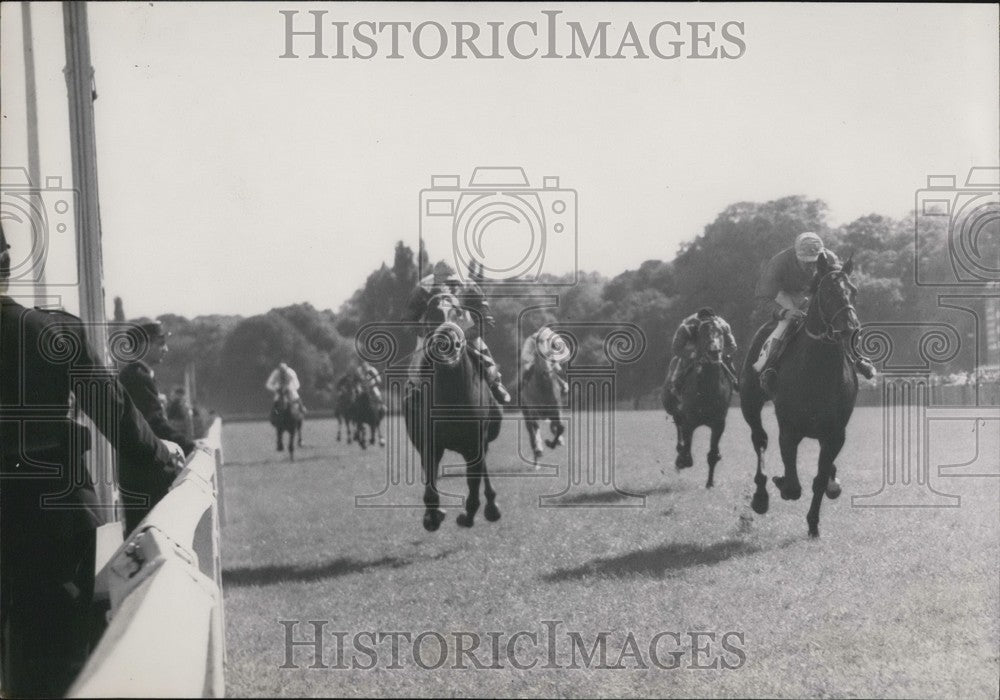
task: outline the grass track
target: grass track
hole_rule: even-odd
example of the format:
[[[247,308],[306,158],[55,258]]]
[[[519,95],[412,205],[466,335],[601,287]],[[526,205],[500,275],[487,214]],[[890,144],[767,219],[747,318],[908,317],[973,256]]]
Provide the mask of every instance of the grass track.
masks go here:
[[[419,509],[355,509],[354,495],[379,491],[385,478],[385,451],[335,443],[332,420],[306,422],[305,443],[293,465],[274,450],[272,430],[264,423],[235,424],[224,427],[227,524],[223,539],[228,657],[226,685],[231,696],[414,695],[447,696],[791,696],[997,697],[1000,668],[1000,478],[933,478],[936,488],[963,497],[959,509],[852,509],[850,495],[876,492],[881,482],[881,411],[876,408],[857,409],[838,465],[845,495],[823,505],[818,542],[807,539],[805,516],[819,446],[806,440],[798,456],[805,494],[800,502],[782,502],[771,485],[771,513],[757,517],[748,507],[754,465],[748,431],[737,408],[731,411],[714,490],[704,489],[708,435],[704,428],[695,434],[695,467],[678,474],[673,467],[674,430],[657,411],[616,415],[616,480],[621,488],[647,495],[645,508],[538,508],[538,497],[561,491],[559,477],[519,477],[515,422],[506,424],[488,459],[503,518],[494,525],[479,517],[471,531],[455,527],[455,509],[436,534],[423,531]],[[409,644],[401,643],[401,669],[389,669],[389,641],[379,645],[380,663],[376,669],[312,669],[309,650],[295,652],[300,669],[285,669],[285,632],[278,620],[329,620],[326,631],[346,631],[348,648],[354,633],[366,631],[439,631],[454,646],[453,632],[477,632],[484,645],[473,655],[491,665],[488,632],[502,633],[501,646],[519,629],[539,635],[539,646],[521,645],[520,661],[538,660],[531,670],[513,669],[502,652],[500,669],[457,669],[453,650],[441,669],[425,670],[413,663]],[[679,669],[638,668],[634,657],[621,661],[628,668],[545,668],[546,621],[559,620],[556,664],[566,667],[573,661],[566,631],[579,631],[589,647],[600,631],[607,631],[608,665],[614,665],[630,632],[649,666],[648,644],[659,631],[680,632],[681,645],[662,639],[659,658],[667,664],[672,649],[684,652]],[[972,456],[967,435],[933,435],[932,458],[954,463]],[[719,637],[727,631],[742,632],[745,661],[738,669],[693,669],[691,664],[739,660],[719,649]],[[627,502],[608,488],[590,487],[563,500],[606,507]],[[709,654],[695,657],[688,631],[716,632]],[[769,474],[781,473],[773,414],[769,412]],[[446,479],[447,486],[464,494],[464,479]],[[334,640],[327,636],[326,663],[333,662]],[[434,662],[437,644],[427,643],[424,657]],[[312,630],[302,623],[295,635],[308,638]]]

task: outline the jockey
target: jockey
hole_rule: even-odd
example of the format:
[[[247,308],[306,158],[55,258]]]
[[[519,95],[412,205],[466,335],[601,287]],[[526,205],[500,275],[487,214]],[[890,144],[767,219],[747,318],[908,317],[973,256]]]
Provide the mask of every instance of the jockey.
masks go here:
[[[500,404],[508,404],[512,398],[503,385],[500,371],[471,314],[479,315],[486,326],[493,328],[495,321],[488,303],[479,285],[472,281],[464,284],[447,262],[441,260],[433,267],[433,272],[420,280],[408,303],[405,320],[413,322],[423,319],[429,301],[437,294],[448,292],[454,295],[461,308],[464,321],[460,324],[465,332],[467,352],[488,383],[494,397]],[[421,358],[424,339],[422,335],[418,340],[416,358]]]
[[[275,409],[283,395],[291,403],[299,403],[301,409],[305,410],[299,394],[300,382],[294,369],[290,368],[283,360],[272,372],[266,383],[266,388],[274,393]]]
[[[684,375],[697,358],[697,334],[699,325],[703,322],[714,320],[722,331],[724,336],[723,365],[736,384],[737,375],[733,366],[732,356],[737,350],[736,342],[729,324],[715,313],[711,307],[703,307],[683,320],[674,334],[671,348],[673,356],[670,361],[667,378],[669,390],[676,394],[676,381]]]
[[[812,232],[804,232],[797,237],[793,246],[778,253],[766,265],[756,289],[756,297],[772,302],[773,315],[780,320],[762,347],[761,352],[753,367],[759,373],[761,386],[770,394],[773,380],[776,376],[776,364],[791,333],[790,328],[796,329],[805,316],[809,301],[807,294],[816,273],[817,261],[820,254],[824,254],[831,265],[840,265],[839,260],[833,252],[825,248],[820,237]],[[862,356],[858,356],[855,363],[856,370],[870,380],[874,375],[874,367],[870,360]]]
[[[356,369],[354,374],[356,383],[364,390],[369,392],[381,402],[382,396],[380,387],[382,380],[381,376],[378,370],[364,359]]]
[[[561,364],[560,357],[565,347],[565,341],[547,325],[544,325],[524,341],[521,354],[522,377],[525,377],[535,364],[536,359],[540,356],[548,361],[553,372],[560,384],[564,395],[568,390],[568,383],[565,377],[565,371]]]

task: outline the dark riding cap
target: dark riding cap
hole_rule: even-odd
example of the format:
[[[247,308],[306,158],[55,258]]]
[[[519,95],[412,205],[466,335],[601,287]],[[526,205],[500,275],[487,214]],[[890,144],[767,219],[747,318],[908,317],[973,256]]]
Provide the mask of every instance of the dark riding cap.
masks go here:
[[[706,306],[698,310],[697,315],[698,319],[709,319],[715,317],[716,314],[712,308]]]
[[[140,336],[145,336],[151,341],[159,339],[166,339],[170,334],[164,330],[161,322],[145,317],[141,317],[130,322],[135,326],[132,332]]]

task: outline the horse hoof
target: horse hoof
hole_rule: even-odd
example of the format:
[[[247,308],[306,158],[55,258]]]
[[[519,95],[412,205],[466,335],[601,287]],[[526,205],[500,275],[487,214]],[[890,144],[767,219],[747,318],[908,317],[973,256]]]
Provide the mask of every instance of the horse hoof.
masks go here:
[[[379,441],[379,445],[382,447],[386,446],[384,445],[386,444],[384,439],[380,439]]]
[[[706,483],[706,489],[710,489],[714,487],[714,484],[710,481]]]
[[[496,522],[501,518],[501,514],[498,508],[494,503],[489,503],[491,504],[487,504],[484,510],[484,516],[488,522]]]
[[[759,515],[767,514],[769,507],[769,496],[767,492],[762,490],[755,493],[752,499],[751,504],[752,510]]]
[[[796,480],[795,482],[789,482],[785,477],[774,476],[772,480],[778,488],[781,496],[783,500],[798,500],[801,496],[802,491],[800,483]]]
[[[809,533],[808,533],[811,538],[819,538],[820,534],[819,533],[818,526],[814,525],[809,525]]]
[[[465,513],[461,513],[456,519],[456,524],[462,527],[469,528],[473,527],[474,523],[474,518]]]
[[[829,499],[834,500],[840,496],[842,492],[840,481],[835,477],[831,477],[828,481],[826,488],[826,494]]]
[[[281,452],[284,450],[283,446],[277,446],[276,451]]]
[[[675,462],[675,466],[676,466],[678,470],[693,467],[693,459],[689,456],[679,455]]]
[[[433,511],[429,511],[424,514],[423,521],[423,525],[426,530],[432,532],[437,530],[442,522],[445,518],[445,512],[438,510]]]

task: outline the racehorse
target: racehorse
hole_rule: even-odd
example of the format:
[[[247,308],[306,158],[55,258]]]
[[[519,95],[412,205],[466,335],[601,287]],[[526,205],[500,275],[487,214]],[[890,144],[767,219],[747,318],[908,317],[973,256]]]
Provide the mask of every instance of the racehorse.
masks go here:
[[[464,512],[457,517],[458,526],[472,527],[480,505],[479,487],[482,480],[486,501],[484,517],[492,523],[501,517],[487,470],[486,458],[489,443],[498,437],[501,426],[502,412],[482,375],[474,365],[467,351],[465,331],[454,321],[461,313],[453,295],[439,294],[432,298],[424,315],[424,321],[435,326],[425,339],[421,365],[432,370],[431,385],[425,389],[410,384],[404,396],[404,418],[408,436],[420,455],[425,485],[423,527],[429,531],[436,531],[446,516],[440,508],[440,495],[437,489],[438,469],[445,450],[455,451],[465,459],[468,490]]]
[[[522,374],[518,393],[525,427],[532,448],[535,468],[538,469],[538,460],[543,456],[542,441],[540,434],[540,422],[549,420],[549,427],[553,437],[543,441],[550,450],[564,444],[563,435],[565,427],[561,417],[561,408],[565,402],[565,393],[563,381],[557,374],[558,357],[565,346],[560,337],[552,335],[550,340],[543,342],[537,331],[534,337],[534,360],[530,368]],[[530,337],[525,343],[531,342]]]
[[[277,435],[277,451],[284,451],[283,434],[287,432],[289,436],[288,441],[289,458],[294,461],[295,442],[297,437],[298,446],[302,447],[302,436],[303,414],[301,403],[297,401],[290,401],[283,392],[273,406],[270,418],[271,424],[275,427]]]
[[[796,463],[798,445],[803,438],[817,439],[820,444],[818,472],[812,483],[812,500],[807,516],[809,536],[819,537],[819,513],[824,493],[831,499],[837,499],[841,492],[834,461],[844,444],[846,427],[853,411],[858,385],[850,343],[860,324],[854,305],[857,289],[850,280],[853,263],[851,258],[841,267],[829,263],[822,253],[817,262],[817,272],[809,292],[810,300],[804,322],[790,338],[778,366],[773,398],[779,429],[779,442],[785,475],[772,478],[784,500],[798,500],[802,494]],[[761,423],[761,410],[768,398],[752,365],[774,325],[772,320],[757,332],[746,356],[741,385],[741,406],[744,417],[752,431],[752,442],[757,455],[756,488],[751,504],[754,511],[763,515],[768,509],[767,479],[763,472],[764,454],[768,444],[768,436]]]
[[[341,442],[342,436],[342,429],[346,424],[346,440],[348,444],[352,441],[351,410],[357,395],[357,387],[353,381],[349,381],[341,384],[335,400],[334,409],[334,416],[337,421],[337,431],[336,440]]]
[[[355,392],[355,397],[347,413],[349,422],[353,422],[355,426],[355,438],[361,449],[366,449],[365,434],[365,427],[368,427],[370,434],[370,444],[374,446],[377,432],[379,445],[384,447],[385,441],[382,435],[381,424],[386,414],[386,409],[383,399],[371,388],[362,388]],[[350,427],[347,432],[350,434]]]
[[[716,318],[702,320],[697,329],[695,360],[676,381],[679,392],[679,397],[665,384],[662,396],[664,408],[675,424],[677,431],[677,456],[675,464],[678,470],[694,466],[691,451],[692,436],[698,426],[708,426],[711,431],[710,449],[707,456],[709,468],[706,488],[714,487],[714,468],[721,459],[719,443],[723,434],[733,391],[733,379],[723,363],[724,333]]]

